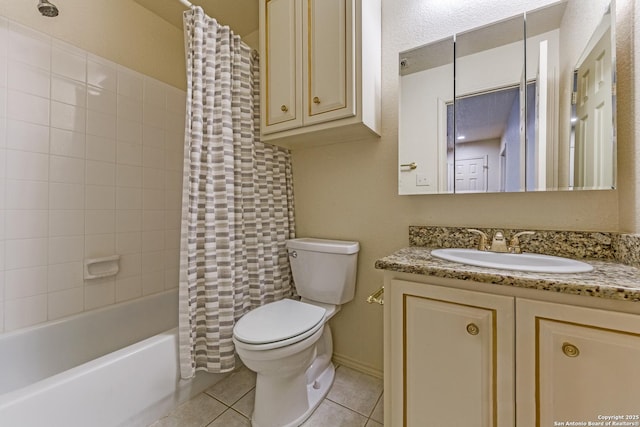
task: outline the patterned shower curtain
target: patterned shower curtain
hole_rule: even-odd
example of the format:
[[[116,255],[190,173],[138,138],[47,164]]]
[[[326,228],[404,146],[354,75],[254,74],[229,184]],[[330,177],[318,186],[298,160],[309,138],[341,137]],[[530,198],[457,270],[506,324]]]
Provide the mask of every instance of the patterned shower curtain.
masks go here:
[[[292,170],[290,151],[259,142],[259,83],[258,60],[247,45],[226,26],[220,25],[198,6],[184,13],[185,42],[187,69],[187,108],[183,189],[179,299],[179,329],[181,374],[183,378],[192,377],[196,371],[227,372],[234,368],[235,353],[232,338],[234,324],[247,310],[292,295],[293,289],[284,240],[294,237]]]

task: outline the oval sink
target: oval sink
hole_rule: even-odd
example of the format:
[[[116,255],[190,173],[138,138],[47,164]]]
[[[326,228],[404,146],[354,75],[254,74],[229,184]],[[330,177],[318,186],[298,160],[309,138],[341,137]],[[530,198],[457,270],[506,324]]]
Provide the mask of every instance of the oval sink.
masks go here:
[[[431,251],[431,255],[437,258],[459,263],[476,266],[510,270],[514,270],[530,272],[555,273],[579,273],[592,271],[593,267],[587,263],[571,259],[561,257],[529,253],[516,254],[481,251],[474,249],[436,249]]]

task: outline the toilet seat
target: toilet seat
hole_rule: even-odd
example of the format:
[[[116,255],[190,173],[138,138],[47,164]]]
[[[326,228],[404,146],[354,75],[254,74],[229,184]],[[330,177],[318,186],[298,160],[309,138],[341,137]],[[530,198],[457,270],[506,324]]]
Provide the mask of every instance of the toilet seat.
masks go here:
[[[236,324],[233,333],[236,345],[253,350],[267,350],[287,346],[303,340],[312,335],[323,327],[326,310],[321,307],[289,299],[283,299],[257,308],[244,315]]]

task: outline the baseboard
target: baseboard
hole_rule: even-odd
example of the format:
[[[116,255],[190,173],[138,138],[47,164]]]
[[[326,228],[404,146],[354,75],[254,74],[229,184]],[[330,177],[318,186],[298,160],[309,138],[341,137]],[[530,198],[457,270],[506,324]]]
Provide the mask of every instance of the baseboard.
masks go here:
[[[343,365],[347,367],[355,370],[372,376],[378,378],[383,379],[383,371],[376,368],[372,366],[364,364],[354,359],[343,355],[337,354],[334,352],[332,359],[335,365]]]

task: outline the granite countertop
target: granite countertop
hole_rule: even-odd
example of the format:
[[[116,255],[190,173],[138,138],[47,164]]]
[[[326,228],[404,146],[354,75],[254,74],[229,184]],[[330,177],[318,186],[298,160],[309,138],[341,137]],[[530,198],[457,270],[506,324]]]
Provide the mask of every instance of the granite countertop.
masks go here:
[[[384,270],[433,276],[437,277],[472,281],[509,286],[604,298],[616,300],[640,302],[640,268],[628,265],[611,260],[599,259],[587,259],[583,260],[594,266],[594,271],[587,273],[567,274],[535,273],[505,270],[471,266],[439,259],[431,256],[431,248],[422,246],[411,246],[400,250],[375,262],[375,268]]]

